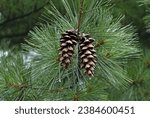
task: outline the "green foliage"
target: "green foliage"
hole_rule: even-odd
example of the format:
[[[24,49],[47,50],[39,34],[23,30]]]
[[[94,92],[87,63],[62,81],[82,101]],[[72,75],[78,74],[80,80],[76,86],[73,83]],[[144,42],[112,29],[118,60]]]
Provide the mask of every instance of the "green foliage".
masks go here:
[[[8,40],[12,42],[14,44],[17,42],[23,42],[23,38],[27,35],[28,31],[34,26],[37,21],[39,16],[40,16],[42,9],[47,5],[48,1],[49,0],[42,1],[44,0],[24,0],[26,1],[18,0],[1,0],[0,3],[0,35],[1,39],[0,40]]]
[[[150,32],[150,17],[149,12],[150,14],[150,9],[149,4],[150,6],[150,1],[146,0],[148,1],[144,0],[146,1],[142,1],[143,4],[147,6],[147,14],[144,18],[144,19],[146,26],[148,32]]]
[[[141,30],[142,29],[144,24],[143,25],[143,20],[140,19],[145,15],[145,8],[144,6],[140,6],[139,8],[139,3],[137,1],[139,0],[111,0],[111,2],[114,6],[113,13],[117,16],[118,14],[122,14],[125,15],[125,18],[122,23],[125,24],[127,24],[132,23],[135,27],[136,25],[137,30]]]
[[[145,23],[147,26],[148,27],[146,27],[148,32],[150,32],[150,15],[148,15],[144,17]]]
[[[21,15],[26,13],[29,12],[30,9],[32,11],[34,9],[34,5],[36,4],[36,8],[37,7],[44,2],[40,1],[32,0],[33,1],[25,0],[27,1],[15,0],[11,1],[7,0],[1,0],[1,5],[0,9],[4,15],[6,19],[7,17],[12,18],[17,15]]]
[[[150,4],[150,1],[148,0],[138,0],[138,2],[143,4],[148,5]]]
[[[130,78],[132,81],[129,86],[125,90],[121,90],[119,91],[114,88],[108,89],[109,94],[110,93],[108,98],[112,100],[150,100],[149,98],[150,94],[149,90],[150,78],[150,64],[149,57],[150,59],[150,54],[149,50],[146,49],[143,56],[139,59],[132,61],[130,61],[126,67],[128,78]]]
[[[144,23],[143,30],[144,28],[145,33],[141,32],[143,33],[141,33],[142,35],[141,39],[146,39],[142,41],[144,41],[146,45],[145,46],[149,47],[150,42],[149,44],[150,36],[149,38],[150,34],[150,14],[149,16],[150,10],[150,1],[148,0],[137,0],[137,4],[138,3],[140,7],[145,7],[145,14],[142,18],[141,21],[145,22]]]
[[[78,65],[78,44],[75,48],[75,51],[72,62],[68,69],[64,69],[59,62],[59,58],[60,38],[62,33],[70,29],[78,29],[79,22],[80,0],[59,0],[59,2],[54,0],[54,2],[50,1],[50,6],[47,7],[42,18],[45,24],[40,23],[29,32],[26,43],[22,45],[24,52],[11,53],[13,49],[10,50],[2,48],[0,59],[0,99],[3,100],[150,100],[149,84],[150,70],[150,61],[149,63],[150,54],[149,50],[145,50],[141,56],[140,52],[136,30],[131,24],[127,25],[124,25],[124,16],[118,16],[118,13],[114,14],[114,8],[117,12],[116,6],[112,6],[112,4],[122,0],[112,1],[98,0],[85,0],[84,4],[83,13],[80,23],[81,23],[79,28],[80,32],[87,33],[96,40],[94,41],[97,57],[97,62],[94,77],[87,77]],[[138,9],[138,2],[128,0],[127,3],[130,2],[134,7]],[[136,12],[132,9],[127,9],[134,11],[129,13],[130,16]],[[119,14],[128,8],[126,4],[125,7]],[[136,20],[137,16],[138,15],[133,16]],[[123,7],[124,4],[120,3]],[[137,3],[134,6],[133,3]],[[149,22],[145,22],[147,25]]]
[[[8,52],[3,52],[3,55],[1,56],[0,63],[0,95],[0,99],[3,100],[24,100],[24,99],[29,97],[27,93],[30,91],[27,89],[26,88],[31,85],[27,84],[29,83],[29,80],[30,76],[26,73],[29,71],[25,66],[23,60],[23,56],[21,55],[16,55],[12,57],[12,55],[9,55]]]
[[[31,51],[31,50],[37,54],[31,63],[32,67],[31,73],[33,78],[37,80],[36,85],[40,86],[38,91],[40,96],[43,96],[44,93],[43,89],[48,91],[55,90],[59,92],[54,92],[56,97],[58,94],[60,100],[64,100],[66,94],[72,93],[70,94],[75,97],[78,92],[86,91],[88,82],[90,78],[84,75],[82,71],[77,65],[78,60],[77,55],[74,56],[73,62],[69,68],[65,70],[61,67],[58,60],[58,56],[59,40],[61,33],[69,29],[77,29],[78,23],[79,4],[79,0],[75,1],[70,1],[70,3],[66,0],[62,0],[62,5],[66,11],[65,14],[60,12],[51,1],[51,9],[46,9],[47,11],[45,16],[46,22],[47,20],[47,25],[42,25],[35,27],[33,31],[31,31],[29,35],[30,39],[27,45],[24,46],[24,49]],[[113,18],[113,17],[107,8],[106,2],[93,0],[92,2],[86,1],[85,0],[83,12],[84,13],[81,22],[81,26],[80,28],[81,32],[89,33],[93,37],[96,39],[95,45],[97,52],[97,61],[98,61],[95,73],[95,77],[90,79],[96,79],[96,78],[100,81],[108,82],[119,90],[119,87],[127,86],[131,81],[124,75],[124,71],[122,67],[121,68],[121,63],[125,63],[127,59],[137,57],[139,51],[136,47],[137,42],[135,39],[136,35],[133,28],[129,25],[123,27],[120,23],[123,17]],[[49,95],[48,99],[55,100],[56,98],[52,99]],[[77,54],[77,48],[75,53]],[[84,96],[84,92],[81,96]],[[78,80],[78,82],[75,81]]]

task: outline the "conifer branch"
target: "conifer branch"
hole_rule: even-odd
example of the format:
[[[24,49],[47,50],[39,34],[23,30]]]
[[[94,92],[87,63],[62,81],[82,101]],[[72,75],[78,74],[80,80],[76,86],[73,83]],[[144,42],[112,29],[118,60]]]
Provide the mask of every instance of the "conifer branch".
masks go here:
[[[0,37],[1,39],[6,38],[11,38],[18,37],[22,37],[26,36],[29,32],[30,31],[25,31],[27,32],[24,32],[13,34],[0,35]]]
[[[77,45],[78,47],[77,53],[78,51],[77,56],[77,77],[75,81],[76,86],[75,90],[76,88],[75,94],[73,99],[74,101],[78,101],[79,99],[79,94],[78,81],[79,83],[78,79],[79,79],[81,75],[80,74],[80,58],[79,54],[80,48],[79,44]],[[84,0],[80,0],[80,6],[79,10],[80,8],[79,12],[79,16],[77,26],[77,30],[78,40],[80,40],[80,29],[81,23],[83,12],[83,6]]]
[[[5,20],[4,22],[0,23],[0,26],[4,25],[11,22],[21,19],[22,19],[31,15],[34,13],[36,13],[42,10],[49,2],[49,0],[47,3],[43,5],[38,8],[35,7],[33,10],[25,14],[15,17],[11,19]]]

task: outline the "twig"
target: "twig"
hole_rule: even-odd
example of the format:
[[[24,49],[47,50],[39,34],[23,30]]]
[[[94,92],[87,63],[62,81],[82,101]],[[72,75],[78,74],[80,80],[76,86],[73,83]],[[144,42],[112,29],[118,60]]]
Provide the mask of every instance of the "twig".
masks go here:
[[[77,29],[78,30],[77,33],[79,37],[80,27],[83,13],[83,8],[84,0],[80,0],[80,7],[79,16]]]
[[[78,99],[79,101],[79,91],[78,82],[80,81],[78,81],[80,77],[81,73],[80,72],[80,58],[79,54],[80,50],[80,46],[78,43],[78,49],[77,53],[78,51],[77,56],[77,74],[76,72],[77,76],[77,77],[75,81],[75,86],[76,84],[75,90],[75,94],[73,100],[77,101]],[[78,42],[80,39],[80,29],[81,23],[83,12],[83,8],[84,0],[80,0],[80,4],[79,17],[77,27],[77,28]]]

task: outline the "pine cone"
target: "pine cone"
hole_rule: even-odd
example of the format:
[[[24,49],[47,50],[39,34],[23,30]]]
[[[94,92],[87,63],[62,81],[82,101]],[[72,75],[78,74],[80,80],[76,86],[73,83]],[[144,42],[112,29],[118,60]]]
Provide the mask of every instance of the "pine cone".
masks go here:
[[[66,32],[62,33],[62,35],[60,39],[60,47],[59,52],[60,50],[59,55],[59,60],[61,64],[64,68],[68,68],[69,65],[71,61],[71,57],[73,56],[74,51],[74,47],[77,43],[77,34],[75,30],[67,30]]]
[[[82,36],[80,40],[80,54],[81,64],[81,68],[84,68],[85,69],[85,73],[90,76],[93,76],[94,72],[94,70],[96,63],[96,59],[97,55],[96,57],[96,52],[92,43],[94,42],[94,39],[89,36],[91,35],[86,34],[82,34]]]

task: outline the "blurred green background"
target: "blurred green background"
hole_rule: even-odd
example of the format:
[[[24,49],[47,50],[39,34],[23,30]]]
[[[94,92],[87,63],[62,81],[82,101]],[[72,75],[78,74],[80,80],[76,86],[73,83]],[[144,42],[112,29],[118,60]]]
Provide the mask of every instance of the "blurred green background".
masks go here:
[[[45,6],[48,5],[48,0],[1,0],[0,3],[0,39],[1,41],[4,40],[4,42],[9,40],[10,42],[11,40],[11,44],[14,44],[23,42],[25,37],[32,28],[37,22],[39,20],[39,16],[40,16]]]

